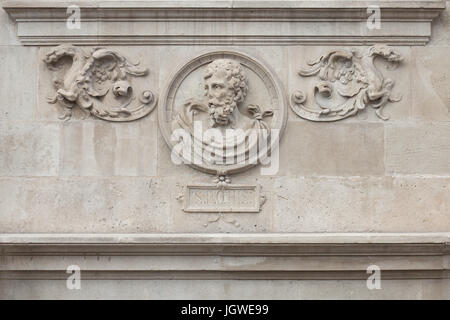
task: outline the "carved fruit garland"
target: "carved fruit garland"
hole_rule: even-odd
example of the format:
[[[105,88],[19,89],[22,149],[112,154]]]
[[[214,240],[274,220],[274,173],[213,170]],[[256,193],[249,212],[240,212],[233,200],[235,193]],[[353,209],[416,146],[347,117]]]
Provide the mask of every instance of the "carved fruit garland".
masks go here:
[[[147,115],[154,109],[157,100],[155,95],[150,90],[146,90],[141,93],[137,103],[133,103],[136,99],[133,92],[130,76],[141,77],[148,75],[148,70],[130,62],[127,58],[115,51],[103,48],[95,48],[89,55],[81,48],[70,45],[60,45],[50,50],[45,56],[44,61],[50,70],[57,71],[53,83],[57,94],[47,102],[52,103],[58,102],[67,110],[61,119],[69,119],[72,114],[72,109],[77,106],[88,113],[98,118],[110,121],[129,121],[138,119]],[[116,104],[109,105],[105,98],[109,92]],[[62,72],[66,63],[70,65],[69,61],[62,59],[68,57],[72,63],[67,72]]]

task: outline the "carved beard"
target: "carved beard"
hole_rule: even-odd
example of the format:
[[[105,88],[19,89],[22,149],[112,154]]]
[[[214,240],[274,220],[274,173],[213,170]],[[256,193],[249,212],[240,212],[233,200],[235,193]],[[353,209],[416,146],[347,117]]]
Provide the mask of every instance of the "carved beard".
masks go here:
[[[225,100],[220,100],[216,98],[212,98],[208,101],[211,119],[211,123],[213,127],[216,127],[217,125],[224,126],[234,123],[234,119],[232,114],[237,105],[232,96],[231,96],[224,99]]]

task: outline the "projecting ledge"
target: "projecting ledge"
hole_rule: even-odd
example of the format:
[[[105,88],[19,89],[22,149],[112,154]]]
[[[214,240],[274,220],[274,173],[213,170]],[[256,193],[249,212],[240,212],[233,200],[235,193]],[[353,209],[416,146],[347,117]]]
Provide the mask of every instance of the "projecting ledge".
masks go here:
[[[197,233],[181,234],[170,234],[0,234],[0,246],[2,254],[79,254],[131,254],[135,253],[144,254],[184,254],[253,255],[284,255],[323,254],[328,255],[351,254],[378,254],[382,255],[397,254],[449,254],[450,233],[300,233],[212,234]]]
[[[367,267],[375,265],[381,268],[383,279],[449,279],[449,233],[381,234],[329,234],[118,234],[0,234],[0,279],[67,279],[66,268],[70,265],[80,266],[83,279],[90,280],[125,279],[247,279],[297,280],[310,279],[320,280],[333,279],[367,279]]]
[[[422,45],[428,42],[431,36],[431,21],[445,9],[445,0],[371,1],[243,1],[239,0],[227,1],[82,1],[77,3],[80,9],[81,24],[79,29],[70,29],[66,27],[67,7],[73,3],[66,2],[36,1],[5,1],[2,6],[18,24],[18,37],[24,45],[54,45],[65,43],[84,45],[114,44],[121,45],[188,45],[192,44],[213,45],[283,45],[316,44],[366,45],[376,43],[383,43],[395,45]],[[367,8],[374,5],[380,7],[380,28],[367,28],[367,18],[373,14]]]

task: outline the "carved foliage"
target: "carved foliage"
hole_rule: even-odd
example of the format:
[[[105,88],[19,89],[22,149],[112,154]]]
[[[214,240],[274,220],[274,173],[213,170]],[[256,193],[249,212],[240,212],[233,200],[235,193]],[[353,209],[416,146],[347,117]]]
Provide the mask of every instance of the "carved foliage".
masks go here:
[[[369,106],[375,109],[378,117],[384,120],[390,118],[380,113],[388,101],[399,101],[401,96],[395,96],[391,91],[394,85],[394,80],[384,77],[374,64],[375,57],[380,57],[385,59],[394,67],[404,59],[388,45],[376,45],[369,48],[367,52],[361,55],[356,50],[348,51],[335,50],[308,63],[308,67],[299,70],[299,76],[318,76],[318,81],[314,87],[312,103],[305,104],[307,97],[303,91],[297,90],[291,96],[291,107],[298,116],[313,121],[336,121],[352,116]]]
[[[55,71],[53,82],[56,91],[56,95],[48,100],[49,104],[58,102],[67,110],[61,118],[66,119],[71,117],[73,108],[77,106],[93,116],[110,121],[130,121],[144,117],[154,109],[156,102],[156,96],[149,90],[144,90],[136,101],[131,82],[131,77],[141,77],[148,74],[148,70],[132,63],[119,53],[115,51],[103,48],[96,48],[89,54],[80,48],[70,45],[61,45],[52,49],[46,54],[44,61],[50,70]]]

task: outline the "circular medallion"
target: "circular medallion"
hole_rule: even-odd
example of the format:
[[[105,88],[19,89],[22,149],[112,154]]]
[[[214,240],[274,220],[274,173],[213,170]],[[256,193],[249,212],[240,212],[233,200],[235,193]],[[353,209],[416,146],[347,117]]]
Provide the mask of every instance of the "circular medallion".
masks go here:
[[[184,64],[171,78],[162,93],[158,109],[158,120],[160,129],[172,153],[171,159],[178,163],[182,162],[204,172],[221,175],[239,172],[259,164],[267,164],[273,160],[274,148],[278,148],[278,142],[284,130],[287,118],[287,111],[285,98],[281,83],[265,64],[251,56],[240,52],[222,50],[202,54]]]

